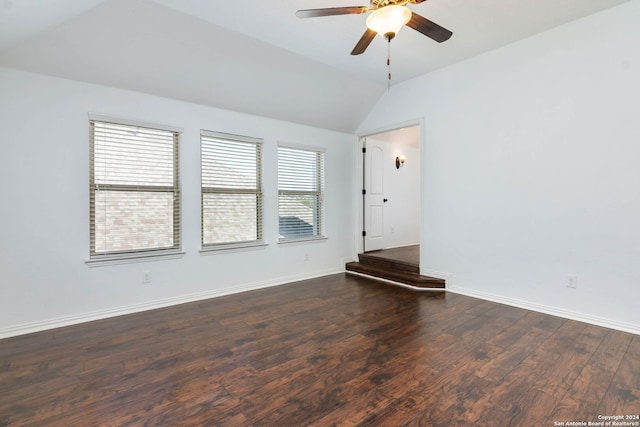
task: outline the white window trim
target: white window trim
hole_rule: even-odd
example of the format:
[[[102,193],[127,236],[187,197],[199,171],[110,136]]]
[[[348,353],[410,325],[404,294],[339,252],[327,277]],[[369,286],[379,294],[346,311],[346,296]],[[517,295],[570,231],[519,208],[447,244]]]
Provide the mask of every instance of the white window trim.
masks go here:
[[[265,242],[257,242],[219,244],[215,246],[208,246],[203,248],[199,251],[202,256],[206,256],[227,253],[243,252],[247,251],[264,249],[270,245]]]
[[[92,112],[88,112],[88,117],[90,121],[97,121],[113,123],[132,126],[143,127],[172,132],[176,132],[181,134],[184,133],[184,128],[176,126],[145,121],[142,121],[114,115],[110,115]]]
[[[85,261],[85,264],[89,267],[97,267],[135,263],[149,262],[162,260],[177,259],[184,257],[185,252],[180,250],[164,250],[160,249],[155,253],[135,253],[99,256]]]
[[[161,260],[178,259],[183,257],[187,253],[182,250],[182,243],[183,231],[181,222],[180,227],[180,240],[178,248],[160,249],[146,251],[112,254],[96,255],[90,256],[84,263],[89,267],[96,267],[146,262]],[[184,133],[184,128],[177,126],[138,120],[115,115],[111,115],[93,112],[88,112],[88,117],[89,121],[95,121],[142,127],[178,133],[180,134]],[[179,179],[180,209],[181,211],[183,206],[181,185],[183,180]],[[182,223],[182,212],[180,212],[180,220]]]
[[[306,237],[296,238],[282,239],[278,241],[278,245],[288,245],[303,244],[320,242],[328,240],[328,237],[324,235],[320,236]]]
[[[248,143],[258,145],[261,151],[260,158],[261,165],[257,165],[260,171],[259,178],[259,185],[262,204],[260,215],[261,239],[251,241],[233,242],[213,243],[203,244],[203,229],[200,230],[200,249],[199,251],[201,255],[210,255],[218,253],[224,253],[244,251],[269,246],[264,239],[265,228],[264,209],[264,201],[265,197],[264,190],[264,139],[260,138],[209,130],[200,129],[200,150],[202,150],[202,136],[223,139],[231,141]],[[202,182],[201,180],[200,189],[201,204],[202,206]],[[200,164],[200,168],[202,168],[202,153],[201,151]],[[202,223],[203,210],[201,210],[200,214]],[[202,169],[201,171],[201,178],[202,180]]]
[[[321,153],[326,154],[326,148],[312,145],[307,145],[298,143],[294,143],[283,141],[277,141],[277,147],[280,148],[280,147],[285,148],[301,150],[308,151],[320,152]]]
[[[327,240],[326,225],[321,228],[322,234],[297,238],[279,238],[277,243],[280,245],[284,245],[301,244]],[[284,148],[315,152],[323,154],[324,159],[324,167],[326,167],[326,148],[316,146],[297,143],[293,143],[279,140],[277,143],[277,148]],[[323,203],[320,214],[324,223],[326,213],[325,210],[325,204]],[[280,189],[278,185],[277,192],[279,198]],[[325,189],[323,185],[322,194],[325,195]],[[279,209],[279,201],[278,199],[277,204]],[[323,170],[322,172],[324,176],[325,170]]]

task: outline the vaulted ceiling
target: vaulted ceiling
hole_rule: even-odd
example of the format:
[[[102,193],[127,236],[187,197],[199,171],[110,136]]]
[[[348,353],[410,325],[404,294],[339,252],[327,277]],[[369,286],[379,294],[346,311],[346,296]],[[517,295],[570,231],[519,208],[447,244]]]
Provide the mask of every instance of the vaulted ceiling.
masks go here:
[[[367,5],[367,1],[346,0],[0,0],[0,66],[110,86],[344,132],[353,132],[387,88],[387,42],[377,37],[363,55],[353,57],[349,53],[364,32],[366,15],[356,15],[301,19],[294,17],[297,9],[361,5]],[[393,85],[630,0],[429,0],[409,8],[454,32],[451,40],[439,44],[408,28],[402,30],[391,44]]]

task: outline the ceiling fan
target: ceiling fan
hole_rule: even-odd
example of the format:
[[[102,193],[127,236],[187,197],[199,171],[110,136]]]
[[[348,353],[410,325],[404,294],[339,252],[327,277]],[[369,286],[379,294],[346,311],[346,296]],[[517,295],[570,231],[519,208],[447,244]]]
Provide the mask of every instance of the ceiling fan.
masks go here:
[[[390,42],[404,25],[413,29],[440,43],[449,39],[453,33],[437,24],[407,9],[406,4],[419,4],[426,0],[370,0],[370,6],[333,7],[329,8],[298,10],[295,15],[300,18],[322,17],[336,15],[362,14],[372,12],[366,21],[367,29],[352,51],[350,55],[358,55],[363,53],[375,37],[376,33]]]

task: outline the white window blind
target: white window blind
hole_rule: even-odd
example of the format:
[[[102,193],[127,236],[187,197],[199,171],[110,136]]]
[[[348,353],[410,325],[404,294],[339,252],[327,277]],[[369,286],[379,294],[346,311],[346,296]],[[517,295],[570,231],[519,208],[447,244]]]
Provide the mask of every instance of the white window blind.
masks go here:
[[[262,218],[263,201],[262,178],[262,140],[258,139],[202,130],[201,135],[201,241],[203,247],[215,248],[223,245],[258,244],[263,241]]]
[[[130,254],[180,248],[180,209],[178,149],[179,132],[90,120],[90,254],[93,259],[106,255]]]
[[[323,233],[322,217],[324,192],[324,153],[317,151],[279,146],[278,151],[278,201],[280,241],[314,237],[321,237]]]

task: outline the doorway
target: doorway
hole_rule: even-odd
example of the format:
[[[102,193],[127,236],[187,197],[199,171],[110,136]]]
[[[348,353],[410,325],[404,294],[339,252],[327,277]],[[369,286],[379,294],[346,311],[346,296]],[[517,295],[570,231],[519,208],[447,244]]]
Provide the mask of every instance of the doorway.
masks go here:
[[[360,140],[363,146],[362,171],[363,194],[362,207],[362,239],[361,246],[362,252],[400,247],[420,244],[421,172],[421,127],[418,123],[399,128],[367,135]]]

